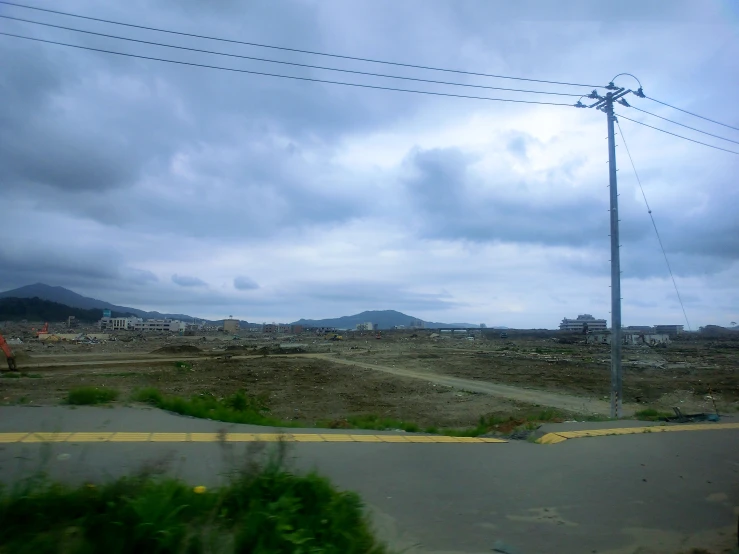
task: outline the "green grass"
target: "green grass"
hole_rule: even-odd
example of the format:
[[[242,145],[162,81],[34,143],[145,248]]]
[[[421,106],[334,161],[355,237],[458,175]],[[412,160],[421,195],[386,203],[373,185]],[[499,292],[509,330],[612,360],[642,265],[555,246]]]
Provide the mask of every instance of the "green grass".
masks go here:
[[[301,427],[300,423],[292,421],[285,421],[268,416],[269,410],[264,397],[252,396],[240,391],[228,397],[220,399],[208,392],[193,396],[189,399],[175,396],[166,396],[154,388],[145,388],[134,393],[133,400],[150,404],[165,410],[188,416],[227,422],[282,427]]]
[[[296,475],[284,469],[284,453],[261,466],[252,465],[234,475],[224,487],[212,490],[192,486],[171,478],[158,478],[144,474],[97,485],[68,486],[37,477],[0,494],[0,552],[19,554],[90,554],[96,552],[111,554],[145,553],[172,554],[230,553],[383,554],[388,551],[372,535],[359,496],[351,492],[340,492],[326,479],[316,474]]]
[[[119,395],[118,391],[110,388],[88,387],[79,387],[69,391],[67,396],[66,403],[72,405],[93,405],[110,402],[116,400]]]
[[[243,390],[225,398],[219,398],[209,393],[205,393],[187,398],[163,395],[157,388],[144,388],[133,393],[132,400],[149,404],[161,409],[188,416],[227,422],[278,427],[307,427],[341,429],[386,430],[399,429],[408,432],[419,432],[464,437],[474,437],[492,432],[505,434],[520,428],[533,430],[539,423],[561,421],[569,418],[565,413],[555,409],[541,409],[524,415],[512,416],[489,415],[481,417],[476,426],[463,429],[441,429],[437,426],[420,427],[417,423],[379,416],[375,414],[352,415],[342,419],[297,422],[281,420],[270,416],[266,398],[249,395]]]
[[[137,372],[117,372],[113,373],[102,373],[97,375],[97,377],[131,377],[141,375],[141,373]]]
[[[374,415],[359,415],[357,416],[350,416],[345,419],[351,426],[351,428],[360,429],[388,430],[401,429],[407,432],[419,432],[420,428],[417,424],[410,422],[406,422],[390,418],[384,418]]]
[[[42,378],[42,375],[38,374],[29,373],[23,372],[18,372],[12,371],[14,372],[3,372],[0,377],[5,378],[22,378],[20,377],[29,378]]]
[[[635,419],[645,421],[658,421],[673,415],[667,412],[661,412],[657,410],[649,408],[639,411],[634,414]]]

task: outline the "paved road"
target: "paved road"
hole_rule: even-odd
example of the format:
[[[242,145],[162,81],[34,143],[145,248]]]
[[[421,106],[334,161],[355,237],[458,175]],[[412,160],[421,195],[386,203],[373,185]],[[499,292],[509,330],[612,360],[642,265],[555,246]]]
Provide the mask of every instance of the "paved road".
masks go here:
[[[507,552],[511,554],[638,554],[686,552],[692,547],[711,547],[731,544],[739,508],[739,430],[715,430],[704,432],[655,433],[570,440],[552,446],[524,442],[451,444],[363,443],[291,443],[290,458],[298,469],[316,468],[341,487],[359,491],[368,503],[381,536],[410,553],[474,553]],[[0,477],[9,482],[42,467],[57,477],[75,480],[99,479],[134,471],[146,463],[166,462],[172,471],[193,484],[217,485],[234,462],[243,459],[247,445],[214,442],[196,443],[125,443],[0,444]],[[265,432],[265,428],[226,424],[176,416],[152,409],[117,408],[1,407],[0,433],[40,431],[217,432]],[[547,431],[558,431],[558,426],[547,426]]]

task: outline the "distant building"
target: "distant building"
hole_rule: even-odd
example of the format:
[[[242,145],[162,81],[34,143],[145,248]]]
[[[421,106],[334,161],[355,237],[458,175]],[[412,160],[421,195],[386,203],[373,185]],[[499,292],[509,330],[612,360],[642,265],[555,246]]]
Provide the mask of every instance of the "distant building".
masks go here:
[[[366,322],[364,323],[360,323],[356,325],[356,330],[359,331],[370,331],[374,330],[374,326],[372,322]]]
[[[302,331],[313,333],[317,335],[321,335],[334,332],[337,330],[335,327],[304,327]]]
[[[570,319],[564,318],[560,324],[560,330],[572,332],[583,333],[586,327],[588,332],[592,332],[605,331],[607,328],[607,321],[604,319],[595,319],[591,314],[581,314],[575,319]]]
[[[424,329],[425,327],[425,322],[421,320],[417,319],[415,319],[410,321],[409,327],[412,329]]]
[[[134,325],[134,330],[145,331],[149,331],[151,332],[156,331],[175,332],[184,331],[187,325],[187,323],[167,318],[165,319],[151,319],[143,320],[140,318],[129,318],[137,320]]]
[[[276,324],[272,323],[273,324],[264,324],[262,329],[264,333],[277,333],[278,331],[278,327]]]
[[[238,333],[240,326],[239,319],[225,319],[223,325],[223,331],[230,334],[234,334]]]
[[[623,329],[624,331],[641,332],[651,332],[655,329],[651,326],[628,326]]]
[[[624,333],[622,336],[622,341],[624,345],[640,345],[644,344],[652,346],[659,344],[668,344],[670,341],[669,335],[665,334],[645,333]],[[585,341],[589,344],[599,344],[610,345],[612,335],[609,333],[588,335]]]
[[[100,330],[135,330],[143,323],[144,319],[133,317],[123,317],[119,318],[103,317],[99,323]]]
[[[290,334],[292,331],[292,326],[288,324],[280,324],[276,327],[278,327],[278,333]]]
[[[291,333],[295,334],[299,334],[303,332],[303,330],[304,330],[302,325],[292,325],[291,328]]]
[[[655,325],[654,330],[656,334],[666,334],[672,336],[682,333],[684,329],[684,325]]]

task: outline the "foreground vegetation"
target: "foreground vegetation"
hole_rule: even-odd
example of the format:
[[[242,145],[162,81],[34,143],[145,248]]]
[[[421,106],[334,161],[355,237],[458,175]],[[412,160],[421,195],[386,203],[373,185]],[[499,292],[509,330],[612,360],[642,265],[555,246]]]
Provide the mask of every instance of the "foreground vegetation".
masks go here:
[[[51,553],[80,554],[103,552],[110,554],[141,553],[229,553],[382,554],[387,552],[370,531],[360,498],[353,492],[338,492],[328,480],[314,473],[300,476],[290,473],[284,466],[284,450],[282,446],[263,465],[252,464],[238,471],[224,487],[210,491],[201,486],[192,487],[172,478],[161,479],[146,473],[95,486],[91,484],[73,487],[38,478],[27,480],[13,490],[0,493],[0,552],[44,554]]]

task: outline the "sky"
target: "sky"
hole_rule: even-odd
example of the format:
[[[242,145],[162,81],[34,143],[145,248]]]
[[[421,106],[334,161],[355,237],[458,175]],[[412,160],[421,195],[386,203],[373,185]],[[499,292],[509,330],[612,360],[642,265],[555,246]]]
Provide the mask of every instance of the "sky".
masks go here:
[[[523,93],[376,77],[186,51],[0,19],[2,32],[151,57],[301,77],[465,95],[562,103],[567,106],[515,103],[406,93],[287,79],[165,63],[0,36],[0,291],[41,281],[124,306],[217,319],[232,315],[254,323],[336,317],[366,310],[395,309],[428,321],[483,323],[522,328],[556,328],[562,318],[587,313],[610,321],[610,266],[607,125],[605,113],[570,106],[593,88],[487,77],[357,61],[161,33],[2,5],[2,15],[173,45],[327,67],[472,85],[556,92],[561,95]],[[605,87],[617,74],[616,84],[636,91],[639,81],[648,96],[739,128],[739,105],[735,102],[739,53],[739,11],[733,1],[627,0],[617,3],[565,0],[556,3],[491,0],[268,0],[205,2],[185,0],[110,2],[37,0],[31,5],[122,22],[269,45],[455,70]],[[621,119],[617,137],[624,325],[687,324],[624,146],[625,137],[659,230],[691,327],[739,321],[739,156],[706,147]],[[652,113],[739,142],[739,132],[629,94],[627,102]],[[737,152],[739,144],[704,135],[620,105],[623,116]]]

